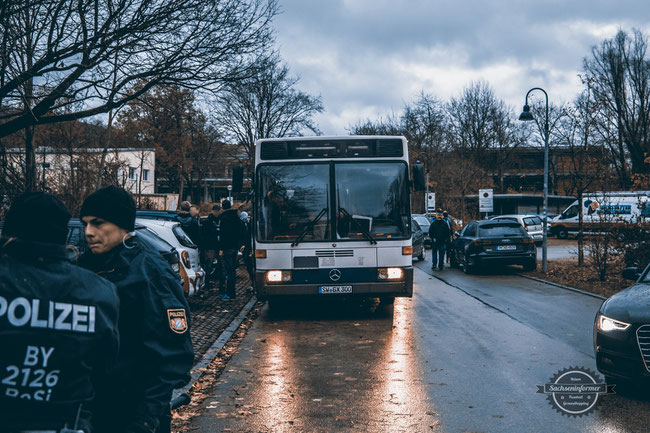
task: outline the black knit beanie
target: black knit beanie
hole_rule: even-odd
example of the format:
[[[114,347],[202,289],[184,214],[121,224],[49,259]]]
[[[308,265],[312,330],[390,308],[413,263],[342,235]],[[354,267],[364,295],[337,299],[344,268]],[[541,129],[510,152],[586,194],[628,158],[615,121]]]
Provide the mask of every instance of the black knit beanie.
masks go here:
[[[16,199],[7,213],[2,231],[2,237],[14,237],[25,240],[64,245],[68,234],[68,223],[71,216],[62,202],[51,194],[40,192],[31,192],[23,194]]]
[[[134,200],[128,192],[122,188],[111,185],[97,190],[86,198],[81,208],[80,214],[80,218],[87,216],[93,216],[110,222],[130,232],[134,230],[135,226],[136,208]]]

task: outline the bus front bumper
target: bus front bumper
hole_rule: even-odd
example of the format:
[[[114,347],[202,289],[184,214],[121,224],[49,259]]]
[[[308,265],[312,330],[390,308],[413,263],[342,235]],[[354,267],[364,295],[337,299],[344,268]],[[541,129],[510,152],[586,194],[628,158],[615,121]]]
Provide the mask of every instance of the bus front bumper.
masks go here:
[[[266,271],[256,270],[256,294],[259,300],[264,300],[270,297],[283,296],[324,296],[328,297],[339,296],[391,297],[389,296],[402,297],[412,297],[413,291],[413,267],[405,267],[403,279],[394,281],[354,282],[336,281],[336,283],[329,281],[324,281],[316,283],[268,283],[266,280]],[[343,288],[344,293],[322,293],[322,287],[338,287]],[[351,286],[351,290],[347,288]]]

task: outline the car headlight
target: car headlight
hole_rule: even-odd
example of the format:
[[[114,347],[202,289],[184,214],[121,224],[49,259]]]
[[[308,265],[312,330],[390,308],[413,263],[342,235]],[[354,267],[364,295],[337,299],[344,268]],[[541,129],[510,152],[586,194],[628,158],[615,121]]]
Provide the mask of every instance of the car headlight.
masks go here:
[[[271,271],[267,271],[266,276],[267,283],[268,282],[290,282],[291,280],[291,272],[289,271],[273,270]]]
[[[404,274],[402,268],[394,267],[389,268],[378,268],[378,280],[398,280],[403,278]]]
[[[618,331],[622,331],[628,329],[630,326],[630,324],[625,322],[619,321],[608,317],[601,314],[599,314],[597,322],[598,329],[604,332],[608,332],[617,330]]]

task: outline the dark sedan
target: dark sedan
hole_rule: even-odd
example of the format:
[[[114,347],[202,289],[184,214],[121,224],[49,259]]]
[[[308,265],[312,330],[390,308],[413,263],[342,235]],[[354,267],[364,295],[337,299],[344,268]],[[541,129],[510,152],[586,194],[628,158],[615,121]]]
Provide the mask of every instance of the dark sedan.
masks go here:
[[[462,266],[464,272],[471,273],[483,265],[522,265],[525,271],[535,270],[537,265],[536,251],[534,240],[519,223],[515,222],[485,220],[487,221],[473,221],[468,223],[452,243],[450,254],[450,263],[452,267]]]
[[[635,284],[616,294],[604,301],[596,317],[594,328],[594,345],[596,361],[598,370],[608,378],[608,383],[617,380],[650,380],[650,264],[639,274],[639,268],[626,268],[622,275],[626,278],[638,280]]]
[[[426,258],[426,250],[424,246],[425,235],[421,227],[415,219],[412,219],[412,246],[413,248],[412,257],[416,258],[420,261],[424,261]]]

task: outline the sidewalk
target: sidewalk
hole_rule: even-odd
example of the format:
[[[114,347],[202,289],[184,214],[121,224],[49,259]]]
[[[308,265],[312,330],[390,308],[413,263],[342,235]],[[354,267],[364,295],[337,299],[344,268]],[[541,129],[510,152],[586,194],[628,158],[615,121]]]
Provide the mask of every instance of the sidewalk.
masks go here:
[[[253,296],[253,291],[246,291],[252,286],[245,268],[237,267],[237,297],[233,300],[220,300],[221,293],[217,291],[216,282],[207,282],[202,295],[190,297],[188,301],[190,307],[191,327],[191,335],[195,353],[194,364],[200,361],[205,353],[215,341]]]

